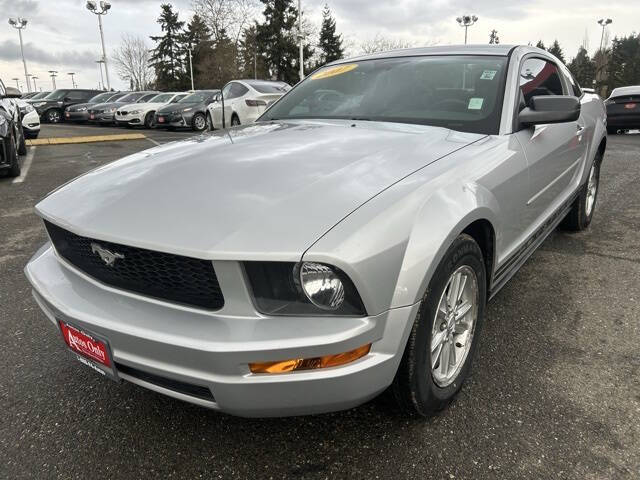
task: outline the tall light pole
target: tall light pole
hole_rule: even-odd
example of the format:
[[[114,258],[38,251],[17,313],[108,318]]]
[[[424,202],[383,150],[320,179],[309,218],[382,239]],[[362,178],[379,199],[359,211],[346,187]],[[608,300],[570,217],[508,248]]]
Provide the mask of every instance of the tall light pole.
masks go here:
[[[612,19],[608,18],[604,19],[599,19],[597,23],[601,25],[602,29],[602,32],[600,46],[600,51],[604,50],[603,49],[603,47],[604,35],[606,26],[612,23]]]
[[[21,53],[24,69],[25,77],[27,84],[27,88],[29,92],[31,91],[28,76],[26,61],[24,55],[22,35],[21,31],[27,26],[28,20],[23,18],[19,17],[17,18],[9,18],[8,22],[10,25],[18,30],[19,34]]]
[[[100,60],[96,60],[96,62],[99,66],[100,76],[100,89],[104,89],[104,80],[102,70],[102,63],[104,63],[102,59],[98,59]]]
[[[300,81],[304,80],[305,76],[304,75],[304,60],[303,41],[304,37],[302,31],[302,15],[301,0],[298,0],[298,29],[299,51],[299,59],[300,67],[299,69]]]
[[[52,81],[53,90],[56,90],[57,87],[56,86],[55,78],[57,75],[58,71],[52,70],[48,71],[50,74]]]
[[[463,43],[467,44],[467,40],[468,36],[467,32],[469,27],[475,24],[478,19],[478,17],[474,15],[464,15],[456,18],[457,23],[458,22],[460,26],[465,28],[465,42]]]
[[[71,77],[72,82],[72,86],[74,89],[78,87],[77,86],[74,79],[75,72],[68,72],[68,76],[69,74]]]
[[[190,45],[187,49],[189,53],[190,76],[191,78],[191,90],[195,90],[194,85],[193,71],[192,64],[192,48]]]
[[[98,2],[96,1],[90,0],[86,2],[86,8],[90,11],[98,16],[99,24],[99,28],[101,39],[103,55],[102,59],[104,63],[106,80],[107,84],[107,90],[111,89],[110,85],[106,53],[103,30],[102,21],[102,16],[107,14],[108,10],[111,8],[111,4],[107,1],[100,1],[98,10]]]

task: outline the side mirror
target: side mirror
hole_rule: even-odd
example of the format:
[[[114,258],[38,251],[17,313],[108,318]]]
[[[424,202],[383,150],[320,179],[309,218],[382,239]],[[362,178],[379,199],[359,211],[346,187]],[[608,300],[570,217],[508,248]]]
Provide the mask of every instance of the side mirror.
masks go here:
[[[20,91],[16,88],[15,87],[7,86],[4,98],[20,98],[22,95]]]
[[[520,126],[525,127],[541,124],[564,123],[578,120],[581,109],[581,105],[579,99],[573,96],[551,95],[535,96],[531,98],[530,105],[519,112],[518,119]]]

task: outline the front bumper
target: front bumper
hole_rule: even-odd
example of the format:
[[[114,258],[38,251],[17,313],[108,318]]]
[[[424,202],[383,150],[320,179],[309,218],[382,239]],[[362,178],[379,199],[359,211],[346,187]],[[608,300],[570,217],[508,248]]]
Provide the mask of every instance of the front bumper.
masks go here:
[[[115,118],[116,124],[124,126],[129,125],[134,126],[143,124],[143,120],[140,115],[122,115],[116,114]]]
[[[191,114],[186,115],[178,113],[179,114],[156,114],[154,120],[156,128],[165,128],[169,127],[180,128],[190,127],[193,115]],[[161,116],[164,120],[162,122],[160,119]]]
[[[65,121],[78,122],[85,122],[89,120],[89,115],[88,111],[84,110],[86,111],[75,112],[65,111],[64,115]]]
[[[639,112],[633,114],[627,113],[629,114],[607,115],[607,126],[616,128],[625,129],[636,129],[640,128],[640,107],[639,108]]]
[[[98,114],[94,114],[93,119],[89,114],[89,120],[88,118],[89,123],[105,123],[111,124],[115,123],[115,114],[113,113],[102,113]]]
[[[35,299],[50,320],[63,319],[104,337],[110,342],[115,362],[125,367],[118,373],[121,378],[170,396],[207,407],[242,416],[287,416],[340,410],[356,406],[374,397],[391,384],[403,353],[405,342],[417,311],[418,305],[390,310],[379,315],[365,318],[341,317],[264,317],[248,307],[251,303],[239,262],[214,262],[226,300],[224,308],[214,313],[174,305],[113,289],[99,283],[73,268],[57,257],[51,244],[47,243],[34,256],[24,270],[32,285]],[[369,343],[373,344],[369,355],[345,366],[311,371],[269,375],[250,374],[248,363],[302,357],[307,358],[349,351]],[[179,383],[208,388],[214,397],[210,400],[187,394],[150,380],[147,376],[130,375],[131,369]]]

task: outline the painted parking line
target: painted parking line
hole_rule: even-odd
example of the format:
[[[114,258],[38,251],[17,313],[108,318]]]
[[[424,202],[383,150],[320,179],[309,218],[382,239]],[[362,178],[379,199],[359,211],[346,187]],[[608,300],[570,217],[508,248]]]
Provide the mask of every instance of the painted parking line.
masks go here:
[[[163,145],[161,143],[152,138],[148,137],[146,137],[146,139],[157,146]]]
[[[27,140],[26,144],[32,146],[41,145],[55,145],[74,144],[112,141],[135,140],[139,140],[147,138],[143,133],[131,133],[129,134],[114,134],[106,135],[84,136],[49,138],[43,138],[31,140]]]
[[[22,183],[25,179],[30,168],[35,154],[36,148],[37,147],[33,146],[28,148],[25,160],[21,168],[21,174],[17,177],[12,180],[12,183]]]

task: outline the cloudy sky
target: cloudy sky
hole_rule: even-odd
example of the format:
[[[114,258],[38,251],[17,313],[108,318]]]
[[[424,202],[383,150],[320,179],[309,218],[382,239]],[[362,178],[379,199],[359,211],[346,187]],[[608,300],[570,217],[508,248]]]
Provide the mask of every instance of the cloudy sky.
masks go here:
[[[337,19],[338,27],[353,54],[358,53],[360,43],[379,34],[411,42],[418,46],[428,44],[455,44],[464,42],[464,31],[455,22],[456,16],[465,13],[476,14],[480,19],[469,31],[470,43],[487,43],[491,29],[497,28],[501,43],[534,43],[541,38],[548,46],[556,37],[570,58],[587,37],[590,53],[599,47],[601,30],[596,20],[603,17],[613,18],[613,24],[609,27],[611,37],[630,34],[639,27],[640,2],[636,0],[411,0],[303,0],[303,9],[312,22],[319,25],[323,3],[328,3]],[[18,33],[6,23],[10,16],[22,16],[30,21],[23,33],[28,72],[39,77],[37,85],[47,89],[52,88],[47,70],[58,70],[57,87],[71,87],[71,79],[67,72],[76,72],[76,82],[82,87],[96,87],[99,79],[98,65],[94,62],[100,57],[100,43],[96,16],[85,9],[83,0],[0,0],[0,65],[0,75],[6,84],[15,85],[14,76],[24,85],[24,72],[20,56]],[[156,21],[162,0],[111,0],[112,8],[104,20],[107,50],[117,46],[123,32],[147,37],[160,32]],[[191,0],[166,0],[177,8],[182,19],[187,20],[191,14]],[[112,87],[125,88],[126,84],[111,71]]]

